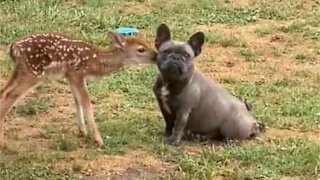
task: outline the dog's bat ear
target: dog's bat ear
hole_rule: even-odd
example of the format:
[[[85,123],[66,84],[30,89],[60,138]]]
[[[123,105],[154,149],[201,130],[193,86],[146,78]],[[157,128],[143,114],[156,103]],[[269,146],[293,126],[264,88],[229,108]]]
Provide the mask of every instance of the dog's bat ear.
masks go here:
[[[158,48],[165,42],[171,39],[171,34],[169,29],[167,25],[165,24],[160,24],[157,29],[156,35],[155,44],[156,49],[160,49]]]
[[[192,48],[194,52],[196,58],[196,56],[197,56],[201,53],[203,44],[204,44],[205,38],[205,36],[203,32],[198,32],[194,34],[189,38],[188,43]]]

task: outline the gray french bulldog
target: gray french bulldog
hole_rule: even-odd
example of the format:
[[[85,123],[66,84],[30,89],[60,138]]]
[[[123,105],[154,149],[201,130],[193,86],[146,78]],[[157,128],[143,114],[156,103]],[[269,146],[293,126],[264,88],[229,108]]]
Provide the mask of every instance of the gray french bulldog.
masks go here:
[[[207,78],[200,72],[196,70],[193,63],[194,59],[201,53],[203,45],[205,41],[205,36],[203,32],[198,32],[194,34],[185,42],[180,42],[172,40],[170,31],[166,24],[162,24],[158,27],[155,41],[155,45],[158,51],[157,60],[157,66],[160,72],[154,85],[153,90],[159,105],[162,114],[166,124],[165,133],[167,143],[174,145],[179,145],[185,132],[189,132],[201,135],[209,139],[229,139],[240,140],[249,139],[257,136],[266,130],[264,124],[257,122],[250,112],[251,108],[250,106],[231,94],[216,83]]]

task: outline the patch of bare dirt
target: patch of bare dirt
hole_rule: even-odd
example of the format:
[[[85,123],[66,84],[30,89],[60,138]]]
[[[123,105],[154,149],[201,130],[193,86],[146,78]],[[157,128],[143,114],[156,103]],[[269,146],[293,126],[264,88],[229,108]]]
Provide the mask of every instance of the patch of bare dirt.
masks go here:
[[[94,176],[95,175],[87,176],[79,176],[84,180],[103,180],[107,179],[116,180],[138,180],[142,179],[146,180],[163,179],[167,179],[166,175],[162,174],[159,172],[153,170],[142,168],[130,168],[126,170],[121,174],[102,175]]]
[[[320,132],[302,132],[298,130],[291,129],[291,130],[282,129],[272,128],[268,128],[265,134],[262,135],[262,138],[267,140],[268,139],[279,139],[283,138],[292,137],[306,138],[310,141],[317,143],[320,143]]]
[[[167,172],[173,172],[176,167],[169,163],[150,155],[151,153],[145,150],[133,150],[123,155],[105,155],[101,154],[89,160],[85,158],[85,155],[81,152],[74,152],[70,153],[66,159],[58,161],[54,166],[56,171],[67,170],[73,170],[75,166],[79,168],[78,169],[81,173],[83,177],[89,176],[93,176],[97,177],[106,175],[111,176],[125,176],[133,170],[141,170],[143,171],[138,173],[141,173],[150,171],[152,174],[163,175]],[[136,171],[132,173],[137,173]]]
[[[250,0],[222,0],[224,1],[220,0],[221,1],[223,2],[221,3],[225,3],[227,2],[229,6],[236,8],[245,7],[247,7],[251,5],[252,3],[252,1]]]
[[[17,102],[15,107],[22,104],[26,99],[37,96],[38,97],[49,97],[56,106],[48,108],[48,112],[44,112],[29,116],[17,116],[12,113],[12,109],[5,119],[5,137],[9,143],[9,149],[12,144],[12,148],[19,147],[19,151],[24,152],[32,152],[35,148],[40,151],[45,151],[49,148],[52,143],[50,139],[47,139],[43,137],[42,133],[47,133],[46,130],[50,131],[50,127],[57,127],[56,131],[57,135],[60,131],[66,130],[71,133],[75,134],[76,130],[76,124],[74,118],[75,107],[74,109],[72,94],[66,93],[61,94],[62,89],[57,82],[53,83],[50,83],[50,93],[40,93],[36,91],[36,89],[30,91],[26,96],[26,97]]]
[[[2,59],[6,57],[7,56],[6,52],[6,48],[8,47],[5,46],[1,46],[0,44],[0,59]]]
[[[217,44],[211,45],[206,45],[202,55],[199,58],[198,67],[203,70],[206,74],[214,79],[227,78],[234,78],[243,81],[253,82],[268,77],[268,80],[274,80],[285,77],[293,77],[298,71],[305,70],[313,72],[320,67],[319,64],[297,63],[295,57],[295,53],[300,52],[310,54],[316,59],[320,59],[320,56],[311,50],[310,45],[313,42],[305,41],[298,37],[293,35],[281,33],[274,33],[263,37],[259,37],[254,33],[257,27],[273,23],[268,21],[258,21],[258,22],[243,26],[230,26],[223,24],[219,24],[211,26],[206,26],[202,25],[197,27],[197,29],[208,33],[213,32],[220,32],[227,36],[239,37],[245,41],[247,49],[251,49],[258,54],[257,61],[253,62],[248,61],[238,53],[242,47],[223,47]],[[305,77],[302,81],[312,84],[316,84],[312,78],[307,79]],[[285,51],[284,54],[277,55],[275,51],[281,51],[281,50]],[[286,24],[289,22],[277,22],[277,25]]]
[[[124,3],[123,7],[121,7],[121,10],[125,12],[128,12],[138,14],[147,12],[150,9],[149,6],[148,2],[144,2],[142,3],[135,1],[132,1]]]

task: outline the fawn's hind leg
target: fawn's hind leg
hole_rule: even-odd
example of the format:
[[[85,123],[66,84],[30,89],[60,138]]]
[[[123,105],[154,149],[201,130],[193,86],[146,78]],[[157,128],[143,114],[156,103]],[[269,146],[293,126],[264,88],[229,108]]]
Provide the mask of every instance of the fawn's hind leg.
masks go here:
[[[4,142],[3,138],[4,132],[4,118],[18,99],[23,97],[29,90],[37,84],[38,81],[39,80],[29,74],[22,71],[18,71],[16,68],[10,80],[0,92],[0,145],[4,145],[3,142]]]

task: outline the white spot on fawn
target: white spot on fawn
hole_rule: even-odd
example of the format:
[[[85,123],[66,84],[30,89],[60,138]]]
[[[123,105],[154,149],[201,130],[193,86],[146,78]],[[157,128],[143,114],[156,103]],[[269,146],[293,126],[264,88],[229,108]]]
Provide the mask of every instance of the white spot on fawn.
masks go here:
[[[95,54],[94,53],[92,57],[95,58],[98,56]]]

